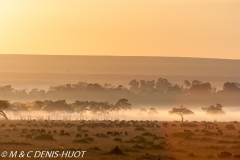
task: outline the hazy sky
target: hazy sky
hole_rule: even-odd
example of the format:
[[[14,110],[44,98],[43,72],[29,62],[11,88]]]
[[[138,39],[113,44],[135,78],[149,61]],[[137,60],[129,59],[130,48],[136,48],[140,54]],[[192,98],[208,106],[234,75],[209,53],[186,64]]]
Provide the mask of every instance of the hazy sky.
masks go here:
[[[127,55],[166,56],[189,57],[200,57],[223,58],[240,59],[240,0],[0,0],[0,54],[64,54],[95,55]]]

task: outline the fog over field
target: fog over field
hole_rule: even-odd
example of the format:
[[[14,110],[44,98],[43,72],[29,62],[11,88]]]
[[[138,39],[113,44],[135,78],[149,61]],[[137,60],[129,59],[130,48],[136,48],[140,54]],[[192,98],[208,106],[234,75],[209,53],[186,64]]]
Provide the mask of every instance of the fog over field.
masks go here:
[[[90,160],[209,160],[240,159],[240,44],[240,0],[61,0],[0,0],[0,159],[25,159],[69,160],[73,159]]]
[[[22,111],[15,113],[10,111],[6,111],[7,116],[8,115],[9,120],[71,120],[69,121],[88,120],[96,121],[105,120],[110,120],[112,121],[117,120],[121,121],[124,120],[128,121],[132,120],[145,121],[170,121],[172,122],[177,121],[181,121],[181,116],[176,114],[177,115],[170,115],[168,111],[172,109],[170,105],[168,109],[157,109],[158,114],[152,115],[147,114],[149,113],[142,114],[144,115],[139,115],[140,109],[133,109],[125,112],[124,115],[120,112],[116,114],[117,113],[112,113],[105,117],[101,115],[92,114],[91,112],[85,113],[84,115],[80,116],[78,113],[74,112],[75,113],[57,112],[35,111],[25,112],[27,111]],[[184,117],[184,121],[209,121],[211,122],[216,121],[221,122],[238,121],[239,119],[239,107],[230,107],[224,108],[225,114],[221,115],[208,115],[203,111],[199,108],[195,107],[191,110],[195,112],[194,113],[193,115],[185,115]],[[5,119],[2,117],[0,117],[1,119]],[[172,106],[172,107],[176,107],[177,106]]]
[[[240,60],[193,58],[165,57],[103,56],[74,56],[40,55],[0,55],[0,95],[1,99],[10,101],[10,107],[7,112],[12,120],[21,117],[28,120],[31,112],[31,119],[58,119],[60,114],[67,114],[65,118],[70,120],[85,119],[93,119],[102,120],[109,119],[114,120],[118,119],[154,120],[168,121],[181,120],[180,115],[169,115],[168,113],[172,108],[183,106],[193,111],[194,115],[186,115],[185,120],[193,121],[196,120],[201,121],[205,120],[230,121],[236,120],[238,117],[234,109],[238,110],[240,94]],[[216,104],[222,106],[226,114],[215,117],[207,116],[201,108],[210,106]],[[147,109],[154,108],[159,113],[149,116],[149,111],[140,115],[139,112],[143,108]],[[33,117],[34,113],[40,113],[46,117]],[[128,102],[131,107],[126,109],[122,106],[128,106]],[[124,101],[124,104],[120,105],[119,101]],[[122,111],[125,115],[120,115]],[[81,117],[76,113],[81,113]]]

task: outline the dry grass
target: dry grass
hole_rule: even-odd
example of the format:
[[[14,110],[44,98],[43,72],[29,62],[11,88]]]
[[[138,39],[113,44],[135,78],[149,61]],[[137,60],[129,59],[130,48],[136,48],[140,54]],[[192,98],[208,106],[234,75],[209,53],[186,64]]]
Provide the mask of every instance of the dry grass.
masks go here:
[[[116,122],[110,121],[0,121],[0,151],[14,151],[47,150],[51,151],[56,150],[60,151],[64,150],[68,151],[73,150],[86,150],[87,152],[83,159],[93,159],[108,160],[112,159],[116,160],[129,159],[147,159],[156,160],[160,159],[173,160],[188,160],[223,159],[218,156],[222,152],[226,151],[233,155],[232,159],[236,159],[233,156],[239,154],[240,144],[239,132],[240,128],[240,123],[220,122],[209,123],[203,122],[189,122],[183,125],[179,122],[166,122],[170,125],[163,125],[164,122],[138,121],[114,121]],[[121,156],[110,152],[118,145],[123,154]],[[233,124],[236,130],[230,130],[225,128],[226,124]],[[70,134],[70,136],[60,136],[60,129]],[[34,138],[42,134],[42,139],[38,140]],[[46,136],[50,130],[52,139]],[[40,133],[38,130],[44,129],[46,133]],[[81,134],[81,138],[75,138],[76,134]],[[113,141],[117,138],[121,139],[123,141]],[[136,130],[136,128],[141,128],[140,125],[145,129]],[[221,130],[223,134],[219,134],[218,130]],[[55,129],[58,133],[53,133]],[[81,129],[77,130],[79,125]],[[107,135],[107,132],[113,133]]]

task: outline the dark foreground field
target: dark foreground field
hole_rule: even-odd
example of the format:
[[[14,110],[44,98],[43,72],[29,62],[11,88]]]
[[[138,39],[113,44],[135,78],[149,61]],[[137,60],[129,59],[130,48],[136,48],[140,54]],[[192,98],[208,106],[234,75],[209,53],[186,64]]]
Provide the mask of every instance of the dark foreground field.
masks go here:
[[[168,122],[146,121],[46,121],[29,121],[24,120],[20,121],[0,121],[0,152],[7,151],[58,151],[87,151],[83,158],[51,158],[54,159],[95,159],[106,160],[115,159],[113,160],[131,159],[168,160],[213,159],[240,159],[240,124],[237,122],[186,122]],[[20,159],[35,159],[26,157]],[[2,158],[0,155],[0,159],[10,159],[8,158]]]

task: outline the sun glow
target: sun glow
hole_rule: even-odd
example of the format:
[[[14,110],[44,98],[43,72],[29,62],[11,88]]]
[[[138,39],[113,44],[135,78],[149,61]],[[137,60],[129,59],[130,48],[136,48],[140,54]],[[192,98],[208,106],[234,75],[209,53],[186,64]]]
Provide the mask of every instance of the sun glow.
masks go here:
[[[142,56],[146,55],[157,56],[198,57],[203,57],[228,58],[239,59],[240,27],[240,2],[235,0],[207,1],[198,0],[194,1],[185,0],[181,1],[169,0],[134,1],[122,0],[109,1],[109,0],[98,1],[56,0],[47,1],[35,0],[0,0],[0,54],[35,54],[88,55],[123,55]]]

